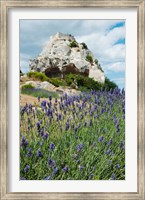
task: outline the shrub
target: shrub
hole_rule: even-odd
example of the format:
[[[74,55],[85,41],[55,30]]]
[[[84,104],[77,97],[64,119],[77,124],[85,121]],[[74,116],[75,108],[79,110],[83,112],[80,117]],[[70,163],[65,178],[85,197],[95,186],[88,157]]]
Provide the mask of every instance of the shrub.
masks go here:
[[[78,47],[78,45],[76,41],[74,39],[70,44],[69,46],[72,48],[75,47],[73,48]]]
[[[117,88],[117,86],[114,82],[110,81],[106,76],[105,81],[105,83],[101,83],[94,80],[94,79],[87,77],[82,76],[84,75],[76,74],[70,74],[72,73],[65,75],[65,79],[66,85],[71,86],[73,85],[74,81],[75,80],[77,84],[79,90],[84,91],[94,90],[96,91],[105,90],[110,91],[108,90],[113,89]]]
[[[91,63],[93,63],[93,59],[91,55],[89,53],[86,57],[86,60],[90,62]]]
[[[114,89],[119,87],[112,81],[110,81],[106,76],[105,81],[103,88],[109,91],[110,89]]]
[[[31,71],[27,73],[27,76],[30,77],[35,78],[41,81],[49,81],[49,78],[44,74],[40,72],[35,72]]]
[[[23,85],[21,88],[21,90],[30,89],[34,89],[35,87],[30,84],[25,84],[27,85]]]
[[[100,64],[98,65],[98,69],[99,69],[103,72],[104,72]]]
[[[95,59],[95,64],[98,65],[98,61],[99,60]]]
[[[91,78],[82,76],[83,75],[76,74],[78,75],[74,74],[69,74],[65,76],[65,80],[67,84],[67,85],[71,86],[74,82],[75,79],[77,83],[77,85],[79,90],[83,91],[87,91],[91,89],[96,90],[96,91],[101,89],[103,86],[104,85],[96,81]]]
[[[81,43],[81,44],[83,47],[83,49],[88,49],[87,45],[85,43]]]
[[[56,78],[49,78],[49,82],[55,86],[57,87],[62,86],[66,86],[66,83],[64,79]]]

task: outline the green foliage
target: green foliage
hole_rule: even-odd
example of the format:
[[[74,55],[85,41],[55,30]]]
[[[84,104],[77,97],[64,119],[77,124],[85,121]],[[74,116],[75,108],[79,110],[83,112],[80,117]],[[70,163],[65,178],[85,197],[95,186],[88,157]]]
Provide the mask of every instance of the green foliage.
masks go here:
[[[49,81],[49,79],[45,74],[40,72],[35,72],[31,71],[27,73],[27,76],[30,77],[35,78],[41,81]]]
[[[21,88],[21,90],[30,89],[36,88],[30,84],[25,84],[27,85],[23,85]]]
[[[103,88],[107,90],[114,89],[118,87],[113,81],[110,81],[106,76],[105,81],[105,83],[103,87]]]
[[[99,63],[97,59],[95,59],[95,64],[98,65],[98,63]]]
[[[49,82],[55,86],[57,87],[62,86],[66,86],[66,83],[64,79],[58,78],[49,78]]]
[[[69,73],[71,74],[69,74],[65,76],[65,80],[68,86],[71,86],[73,84],[74,80],[77,82],[78,89],[82,91],[87,91],[91,89],[96,90],[96,91],[101,89],[102,86],[104,86],[100,83],[92,79],[93,78],[85,77],[84,76],[77,74],[79,75],[73,74]]]
[[[22,90],[21,88],[21,93],[24,94],[30,95],[35,97],[48,98],[50,96],[54,97],[52,98],[57,98],[58,96],[59,95],[55,92],[51,92],[43,89],[29,88],[23,88]]]
[[[83,49],[88,49],[87,45],[85,43],[81,43],[81,44],[83,47]]]
[[[74,74],[70,74],[72,73],[65,75],[65,79],[66,85],[70,86],[74,83],[74,79],[77,83],[78,89],[81,91],[88,91],[92,89],[93,90],[98,91],[102,89],[104,89],[108,91],[111,89],[113,89],[117,87],[117,85],[113,82],[111,81],[107,78],[105,78],[105,83],[101,83],[94,80],[94,79],[87,77],[82,76],[84,75]]]
[[[86,57],[86,60],[91,63],[93,63],[93,59],[91,55],[89,53]]]
[[[78,47],[78,45],[76,41],[74,39],[70,44],[69,46],[72,48]]]
[[[99,69],[103,72],[104,72],[100,64],[98,65],[98,69]]]

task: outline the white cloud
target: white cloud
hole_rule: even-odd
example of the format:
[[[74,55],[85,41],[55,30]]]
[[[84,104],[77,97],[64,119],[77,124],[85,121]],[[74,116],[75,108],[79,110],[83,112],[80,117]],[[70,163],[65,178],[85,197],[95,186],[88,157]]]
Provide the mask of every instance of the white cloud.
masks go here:
[[[29,71],[29,63],[30,55],[23,53],[25,54],[21,53],[20,56],[20,67],[23,73],[24,72],[25,73]]]
[[[125,70],[125,62],[111,62],[113,63],[108,63],[103,65],[103,69],[107,71],[110,70],[108,71],[119,72],[124,72]]]
[[[102,32],[96,32],[88,35],[77,37],[77,40],[80,42],[85,42],[88,46],[88,47],[94,54],[101,64],[103,69],[114,71],[124,71],[125,69],[125,45],[120,43],[116,44],[115,43],[121,39],[125,38],[125,28],[124,26],[122,27],[118,27],[111,30],[106,33],[106,31]],[[103,64],[106,63],[108,64]]]

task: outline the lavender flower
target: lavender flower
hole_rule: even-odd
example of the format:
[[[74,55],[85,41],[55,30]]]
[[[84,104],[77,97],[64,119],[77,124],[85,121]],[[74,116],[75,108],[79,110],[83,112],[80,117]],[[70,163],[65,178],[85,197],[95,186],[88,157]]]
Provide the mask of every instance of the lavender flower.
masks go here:
[[[29,165],[26,165],[25,169],[24,167],[24,172],[27,173],[29,171],[30,167]]]
[[[66,166],[61,170],[65,173],[69,172],[68,171],[68,167]]]
[[[77,154],[74,154],[73,157],[75,160],[77,158]]]
[[[20,180],[26,180],[26,178],[24,177],[20,177]]]
[[[76,146],[77,153],[78,152],[79,152],[83,149],[84,145],[85,144],[80,144]]]
[[[37,122],[36,124],[37,130],[40,130],[40,122]]]
[[[51,180],[51,176],[47,176],[44,180]]]
[[[43,157],[43,155],[40,150],[39,148],[36,153],[36,156],[39,157]]]
[[[83,170],[84,167],[80,165],[79,164],[79,169],[80,171]]]
[[[80,163],[80,159],[79,159],[75,161],[77,162],[75,163]]]
[[[89,175],[89,179],[92,179],[94,175],[93,173]]]
[[[122,140],[119,145],[120,149],[124,149],[124,145]]]
[[[28,150],[27,156],[30,157],[32,156],[32,149],[30,147]]]
[[[116,180],[116,179],[114,172],[111,176],[111,180]]]
[[[27,147],[28,143],[27,139],[23,136],[21,142],[21,146],[25,148]]]
[[[112,144],[112,139],[110,139],[109,143],[108,141],[108,146]]]
[[[92,126],[93,126],[93,123],[91,118],[89,125]]]
[[[41,103],[41,105],[43,108],[46,107],[46,101],[44,99]]]
[[[55,165],[55,161],[50,158],[48,160],[48,164],[50,167],[54,167]]]
[[[58,172],[58,167],[55,167],[53,171],[53,175],[56,175]]]
[[[98,142],[102,142],[104,138],[105,137],[101,136],[98,138]]]
[[[66,126],[65,130],[68,130],[70,126],[71,125],[67,122],[66,121]]]
[[[116,169],[119,169],[120,167],[119,163],[118,165],[117,163],[115,166]]]
[[[49,134],[47,131],[43,136],[42,136],[44,140],[48,138]]]
[[[52,152],[54,150],[55,146],[54,142],[53,144],[52,142],[49,146],[49,148]]]
[[[109,155],[111,151],[109,148],[106,152],[107,155]]]

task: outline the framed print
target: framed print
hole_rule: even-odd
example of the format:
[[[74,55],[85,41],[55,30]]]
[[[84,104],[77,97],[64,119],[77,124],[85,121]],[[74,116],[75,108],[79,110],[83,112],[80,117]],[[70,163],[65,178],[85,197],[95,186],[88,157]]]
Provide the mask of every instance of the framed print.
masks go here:
[[[144,24],[145,14],[145,1],[139,1],[73,1],[32,1],[10,0],[1,2],[1,74],[1,170],[1,199],[88,199],[134,199],[141,200],[145,199],[144,190],[145,183],[144,176],[144,76],[144,66],[145,48],[144,44],[145,28]]]

